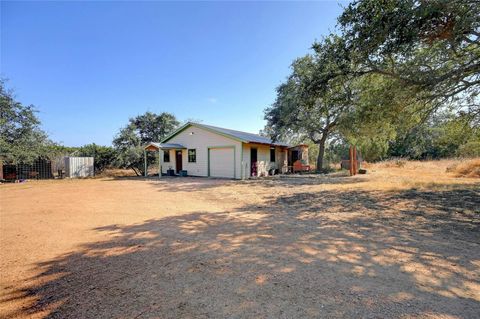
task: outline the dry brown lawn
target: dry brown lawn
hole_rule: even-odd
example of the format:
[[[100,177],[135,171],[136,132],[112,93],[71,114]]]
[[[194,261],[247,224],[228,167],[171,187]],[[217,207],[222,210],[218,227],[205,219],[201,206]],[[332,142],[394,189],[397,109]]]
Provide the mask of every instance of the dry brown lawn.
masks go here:
[[[232,181],[201,178],[111,178],[47,181],[0,185],[1,206],[0,223],[0,318],[478,318],[480,313],[480,179],[458,178],[444,172],[452,162],[435,162],[410,162],[400,167],[383,163],[369,166],[367,175],[347,177],[342,173],[325,176],[308,176],[241,181]]]

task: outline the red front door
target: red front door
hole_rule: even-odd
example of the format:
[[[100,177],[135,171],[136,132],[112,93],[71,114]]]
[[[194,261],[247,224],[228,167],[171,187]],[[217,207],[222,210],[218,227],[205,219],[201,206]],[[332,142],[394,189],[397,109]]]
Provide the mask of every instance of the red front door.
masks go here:
[[[176,153],[176,173],[178,174],[182,168],[182,151],[180,150],[178,150],[174,153]]]

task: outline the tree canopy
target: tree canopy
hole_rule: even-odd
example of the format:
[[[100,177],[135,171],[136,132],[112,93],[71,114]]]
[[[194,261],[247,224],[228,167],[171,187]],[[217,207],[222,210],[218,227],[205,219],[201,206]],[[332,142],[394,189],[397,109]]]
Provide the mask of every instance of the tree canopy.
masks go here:
[[[113,141],[113,144],[116,151],[116,163],[119,167],[133,169],[138,176],[144,174],[144,151],[143,147],[150,142],[159,142],[171,132],[180,125],[174,115],[167,113],[156,114],[147,111],[146,113],[130,119],[128,124],[120,130]],[[149,164],[155,162],[155,157],[151,154],[147,154],[147,160]]]
[[[264,111],[268,126],[263,130],[276,139],[289,134],[298,134],[320,146],[316,167],[322,168],[323,151],[331,135],[339,135],[343,141],[357,145],[372,158],[378,158],[390,154],[389,148],[400,150],[398,143],[415,133],[424,132],[418,127],[444,126],[446,122],[432,119],[441,113],[460,118],[472,128],[480,124],[480,110],[478,96],[480,85],[480,49],[479,45],[480,25],[480,2],[467,0],[442,1],[384,0],[358,0],[349,4],[339,18],[339,32],[328,36],[312,45],[312,53],[293,62],[290,76],[278,87],[276,101]],[[459,143],[457,138],[456,147],[466,149],[465,153],[474,153],[475,142]],[[407,156],[424,156],[404,149]],[[452,150],[438,153],[439,155],[452,154]],[[442,130],[448,134],[454,134],[454,130]],[[447,122],[454,126],[455,121],[450,118]]]
[[[14,94],[5,87],[5,81],[0,80],[0,155],[5,163],[29,163],[40,157],[46,157],[49,153],[49,146],[53,144],[48,138],[46,134],[40,127],[40,122],[36,114],[36,108],[32,105],[25,105],[15,100]]]
[[[298,134],[307,138],[318,146],[319,151],[317,161],[317,169],[322,171],[326,140],[334,133],[337,132],[347,114],[351,111],[352,104],[352,94],[349,75],[338,76],[326,79],[331,72],[340,74],[347,67],[345,61],[339,58],[342,54],[343,47],[339,38],[333,35],[316,45],[322,49],[316,50],[314,54],[305,56],[296,60],[292,63],[292,72],[285,82],[277,88],[277,97],[272,106],[266,109],[265,114],[268,130],[274,139],[282,138],[287,135]]]
[[[418,88],[423,94],[417,97],[431,100],[430,106],[438,108],[450,103],[459,111],[465,112],[478,119],[480,112],[478,97],[480,83],[480,2],[475,0],[454,0],[450,1],[434,0],[430,1],[412,0],[361,0],[350,3],[338,20],[351,60],[356,66],[356,74],[376,73],[395,78],[405,85]]]

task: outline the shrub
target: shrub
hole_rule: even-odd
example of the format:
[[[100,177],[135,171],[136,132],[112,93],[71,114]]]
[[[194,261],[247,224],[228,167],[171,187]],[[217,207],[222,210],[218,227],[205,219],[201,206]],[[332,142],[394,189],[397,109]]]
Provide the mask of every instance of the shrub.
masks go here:
[[[446,171],[447,173],[451,173],[455,175],[457,177],[480,178],[480,158],[475,158],[477,159],[468,160],[448,167]]]
[[[465,157],[480,157],[480,141],[470,141],[465,144],[460,146],[457,151],[458,155],[458,156]]]
[[[116,155],[115,150],[111,147],[107,146],[103,146],[97,145],[93,143],[93,144],[84,145],[78,149],[78,156],[89,156],[94,157],[94,164],[95,172],[98,173],[103,171],[107,168],[113,168]]]

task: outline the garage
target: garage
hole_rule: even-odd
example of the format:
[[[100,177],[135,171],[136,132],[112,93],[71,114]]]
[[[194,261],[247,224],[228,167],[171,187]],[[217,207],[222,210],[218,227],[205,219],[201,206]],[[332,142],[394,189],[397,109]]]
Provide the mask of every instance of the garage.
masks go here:
[[[235,178],[235,151],[234,147],[223,147],[219,148],[209,148],[209,176],[213,177],[228,178]]]

